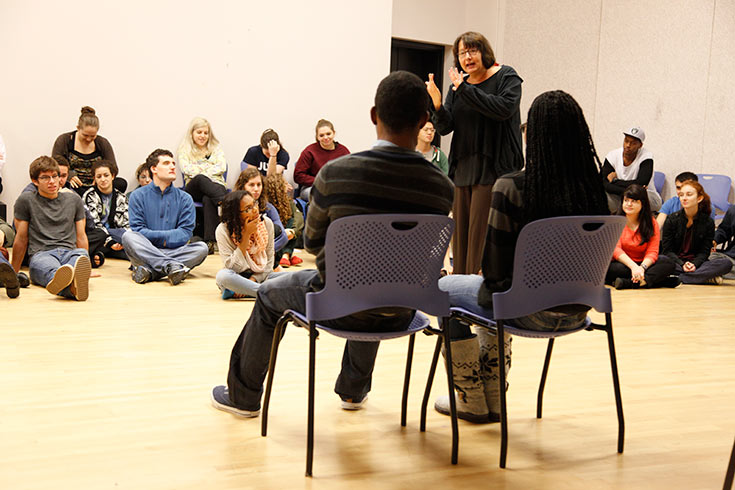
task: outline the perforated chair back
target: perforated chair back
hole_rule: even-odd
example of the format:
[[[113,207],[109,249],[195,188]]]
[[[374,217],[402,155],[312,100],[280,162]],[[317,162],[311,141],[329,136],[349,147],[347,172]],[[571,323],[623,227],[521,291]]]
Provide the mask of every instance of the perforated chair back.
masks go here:
[[[731,183],[731,178],[725,175],[715,174],[697,174],[700,183],[703,187],[705,191],[710,197],[712,205],[720,211],[716,213],[717,215],[724,214],[727,210],[729,206],[729,198]]]
[[[548,218],[529,223],[521,231],[516,244],[512,287],[507,291],[493,294],[493,306],[495,319],[506,319],[517,318],[561,305],[574,304],[583,304],[602,312],[612,312],[610,291],[604,286],[604,279],[616,244],[627,221],[624,216],[573,216]]]
[[[656,192],[660,195],[662,195],[662,191],[664,186],[665,180],[665,174],[662,172],[657,171],[655,172],[654,173],[654,185]]]
[[[306,318],[311,321],[321,321],[338,318],[369,309],[384,307],[403,307],[417,309],[432,315],[447,315],[449,308],[448,294],[438,289],[438,280],[445,255],[454,227],[453,221],[447,216],[406,214],[374,214],[350,216],[338,219],[331,223],[327,231],[325,248],[326,282],[322,291],[306,294]]]

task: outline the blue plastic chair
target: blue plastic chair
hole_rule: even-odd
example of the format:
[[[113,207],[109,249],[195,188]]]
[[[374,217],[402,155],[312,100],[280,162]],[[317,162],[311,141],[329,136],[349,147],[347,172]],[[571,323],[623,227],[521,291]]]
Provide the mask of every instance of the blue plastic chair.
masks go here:
[[[543,393],[555,338],[584,330],[601,330],[607,333],[618,419],[618,452],[622,454],[624,438],[624,422],[611,319],[612,308],[610,290],[604,286],[604,279],[616,244],[626,222],[623,216],[578,216],[550,218],[536,221],[525,226],[519,235],[515,250],[512,285],[509,290],[492,294],[494,318],[487,318],[462,308],[451,307],[451,315],[472,324],[495,332],[498,343],[498,353],[504,352],[502,339],[505,333],[524,337],[548,339],[547,351],[537,398],[537,418],[541,418]],[[515,326],[513,319],[563,305],[583,304],[605,314],[605,325],[593,324],[588,316],[584,325],[572,331],[546,332],[528,330]],[[506,375],[504,362],[498,362],[501,411],[501,442],[500,467],[505,468],[507,451]],[[438,360],[438,350],[432,360],[432,371]],[[423,409],[429,396],[426,392]]]
[[[662,193],[665,181],[665,175],[663,172],[655,171],[654,174],[654,186],[657,193],[662,197]]]
[[[702,185],[705,191],[710,197],[712,205],[716,208],[716,215],[715,219],[722,219],[730,204],[728,200],[731,186],[731,178],[725,175],[715,174],[697,174],[699,183]]]
[[[401,425],[405,427],[408,390],[415,334],[429,326],[429,319],[417,310],[410,325],[405,330],[386,332],[357,332],[325,327],[317,322],[341,318],[365,310],[386,307],[401,307],[418,310],[437,316],[447,317],[449,313],[448,295],[437,288],[444,257],[453,231],[454,222],[446,216],[406,214],[351,215],[331,222],[327,232],[325,246],[326,284],[321,291],[306,294],[306,312],[286,310],[275,327],[262,414],[261,436],[267,436],[268,411],[279,342],[288,322],[309,330],[308,418],[306,475],[311,477],[313,457],[315,345],[318,329],[349,340],[364,341],[377,341],[409,336],[409,341],[402,402]],[[456,409],[453,413],[453,463],[456,463],[457,436]],[[450,376],[448,386],[451,394],[453,389]]]

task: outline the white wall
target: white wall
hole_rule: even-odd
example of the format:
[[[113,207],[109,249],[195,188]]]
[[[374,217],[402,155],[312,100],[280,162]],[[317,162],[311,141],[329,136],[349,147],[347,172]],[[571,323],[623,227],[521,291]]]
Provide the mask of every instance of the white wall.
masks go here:
[[[514,66],[525,81],[522,105],[523,119],[534,97],[545,90],[562,89],[573,95],[583,107],[600,157],[622,144],[622,129],[633,124],[641,125],[647,132],[646,146],[655,154],[655,170],[664,172],[667,177],[665,196],[672,196],[674,176],[684,170],[734,175],[735,165],[731,156],[735,153],[735,140],[731,135],[731,126],[735,116],[735,100],[732,96],[732,80],[735,76],[735,61],[732,54],[735,43],[735,5],[731,2],[711,0],[673,0],[666,2],[651,0],[607,0],[540,2],[536,0],[505,1],[504,62]]]
[[[335,122],[338,140],[354,151],[369,147],[376,135],[368,116],[377,84],[390,70],[391,0],[306,2],[295,0],[264,2],[210,1],[101,1],[3,0],[0,4],[0,44],[3,48],[0,96],[0,131],[7,146],[8,160],[3,172],[4,191],[0,198],[11,207],[21,189],[28,183],[28,164],[39,155],[49,154],[57,134],[74,129],[82,105],[94,106],[101,121],[100,134],[108,138],[114,147],[122,175],[132,184],[134,169],[157,147],[169,148],[175,153],[192,117],[199,115],[209,119],[228,159],[230,184],[235,182],[244,150],[257,143],[263,128],[274,127],[291,155],[291,170],[302,148],[314,141],[314,123],[323,117]]]

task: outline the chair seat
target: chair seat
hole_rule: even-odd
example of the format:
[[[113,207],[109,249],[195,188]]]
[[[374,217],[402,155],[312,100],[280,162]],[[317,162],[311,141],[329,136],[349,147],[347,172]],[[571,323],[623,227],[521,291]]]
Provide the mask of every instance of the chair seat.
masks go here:
[[[592,323],[590,317],[587,316],[584,323],[575,329],[559,331],[538,331],[521,328],[515,325],[512,320],[509,320],[504,327],[506,333],[517,336],[529,338],[540,338],[549,339],[571,334],[588,328]],[[479,315],[469,310],[459,307],[453,307],[449,309],[454,315],[472,318],[473,323],[493,328],[496,327],[496,321]]]
[[[417,311],[414,316],[411,322],[406,329],[396,331],[380,332],[371,332],[353,331],[327,327],[317,323],[316,327],[338,337],[355,341],[366,341],[364,342],[387,340],[414,334],[426,328],[430,325],[430,321],[428,317]],[[293,310],[287,310],[287,312],[297,319],[297,323],[304,328],[308,328],[308,321],[304,315]]]

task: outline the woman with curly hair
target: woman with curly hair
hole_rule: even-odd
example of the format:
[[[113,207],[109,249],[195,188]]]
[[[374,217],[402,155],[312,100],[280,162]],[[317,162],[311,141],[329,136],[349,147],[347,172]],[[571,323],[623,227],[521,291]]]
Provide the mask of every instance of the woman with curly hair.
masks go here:
[[[272,175],[265,178],[265,189],[264,193],[268,201],[273,204],[276,209],[281,220],[285,227],[284,231],[288,239],[287,243],[276,255],[276,260],[280,266],[285,267],[295,266],[301,264],[304,260],[294,255],[294,249],[298,247],[304,225],[304,221],[302,213],[298,210],[294,201],[288,194],[286,183],[280,175]]]
[[[251,166],[244,169],[238,178],[235,185],[235,190],[247,190],[253,197],[258,204],[260,213],[266,215],[274,223],[274,243],[275,251],[279,251],[288,243],[288,238],[284,232],[284,226],[275,207],[269,202],[263,190],[263,177],[257,168]]]
[[[273,224],[269,218],[261,217],[257,203],[249,192],[242,190],[236,190],[225,197],[222,203],[222,220],[215,232],[220,255],[225,267],[216,274],[216,283],[222,293],[222,299],[251,297],[255,298],[261,283],[273,274],[274,255],[273,240]]]

